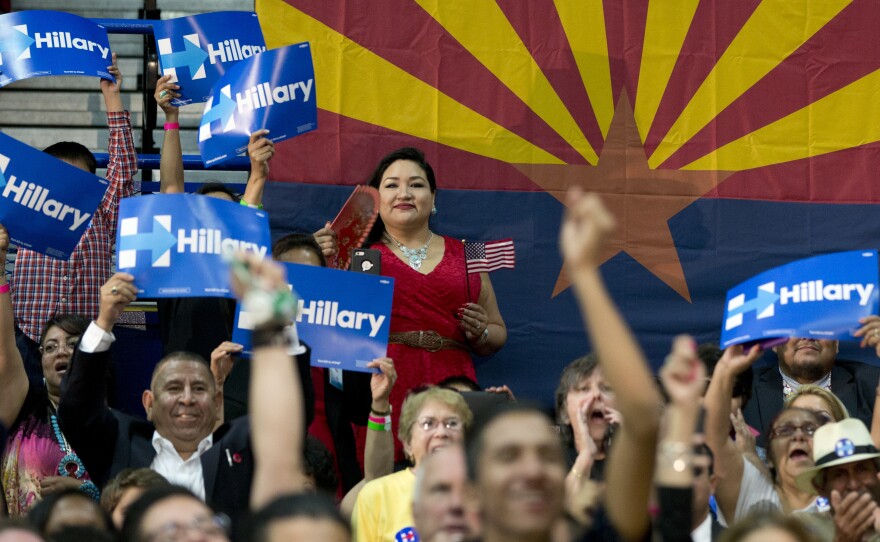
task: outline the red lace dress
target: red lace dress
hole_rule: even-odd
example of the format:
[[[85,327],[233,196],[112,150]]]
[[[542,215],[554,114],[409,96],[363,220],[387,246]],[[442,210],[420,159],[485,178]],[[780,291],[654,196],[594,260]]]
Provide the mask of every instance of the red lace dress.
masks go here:
[[[457,312],[466,302],[477,302],[481,288],[480,275],[476,273],[468,275],[466,271],[463,242],[444,236],[445,252],[439,264],[427,275],[414,270],[381,242],[372,246],[382,253],[382,275],[395,278],[390,332],[423,331],[433,330],[443,337],[464,343],[466,339],[458,324]],[[476,379],[470,352],[458,349],[444,349],[434,352],[399,344],[389,344],[388,354],[394,361],[399,376],[391,394],[393,435],[398,435],[398,421],[403,400],[410,389],[423,385],[435,384],[449,376],[464,375]],[[403,460],[402,446],[395,437],[395,460]]]

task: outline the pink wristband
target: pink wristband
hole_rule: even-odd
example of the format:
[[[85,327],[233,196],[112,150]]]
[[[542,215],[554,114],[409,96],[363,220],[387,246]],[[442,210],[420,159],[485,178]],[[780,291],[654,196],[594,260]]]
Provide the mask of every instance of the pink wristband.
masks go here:
[[[164,124],[164,130],[166,131],[170,130],[179,129],[180,127],[179,123],[175,122],[171,123],[172,122],[167,122],[165,123]]]
[[[0,294],[5,294],[9,292],[10,290],[10,285],[9,283],[5,283],[7,284],[0,285]]]

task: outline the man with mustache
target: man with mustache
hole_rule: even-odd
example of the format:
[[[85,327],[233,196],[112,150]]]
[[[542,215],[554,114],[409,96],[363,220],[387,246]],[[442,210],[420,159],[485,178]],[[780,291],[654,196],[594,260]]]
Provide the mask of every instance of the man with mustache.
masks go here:
[[[812,384],[829,390],[839,397],[852,417],[862,420],[866,425],[870,424],[876,393],[875,389],[880,375],[880,368],[862,363],[837,359],[839,343],[834,340],[820,340],[809,338],[791,338],[774,349],[779,364],[753,368],[754,373],[752,399],[744,410],[745,421],[751,426],[763,431],[782,408],[785,397],[798,389],[801,385]],[[757,446],[766,447],[766,435],[762,434],[757,437]]]
[[[877,528],[880,523],[880,481],[878,473],[878,462],[880,454],[872,442],[867,429],[859,420],[848,418],[839,422],[826,424],[818,429],[814,435],[813,450],[814,467],[798,476],[797,485],[805,491],[813,490],[829,501],[831,512],[804,514],[802,518],[810,524],[823,539],[838,542],[869,540],[874,541],[878,540]]]

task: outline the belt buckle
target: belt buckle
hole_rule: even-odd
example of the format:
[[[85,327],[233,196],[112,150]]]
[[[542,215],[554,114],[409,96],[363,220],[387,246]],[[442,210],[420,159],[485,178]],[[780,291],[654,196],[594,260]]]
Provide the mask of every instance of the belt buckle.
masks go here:
[[[430,330],[426,331],[419,331],[419,346],[429,352],[433,353],[438,351],[443,347],[442,338],[437,332]]]

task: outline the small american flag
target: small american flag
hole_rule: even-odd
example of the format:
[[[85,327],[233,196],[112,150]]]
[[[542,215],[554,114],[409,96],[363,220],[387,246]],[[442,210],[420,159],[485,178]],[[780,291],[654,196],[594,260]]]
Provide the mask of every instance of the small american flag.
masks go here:
[[[468,273],[477,273],[494,271],[498,269],[505,268],[513,269],[515,266],[515,257],[514,244],[511,238],[501,240],[482,242],[465,241],[464,245],[466,261],[466,265]]]

